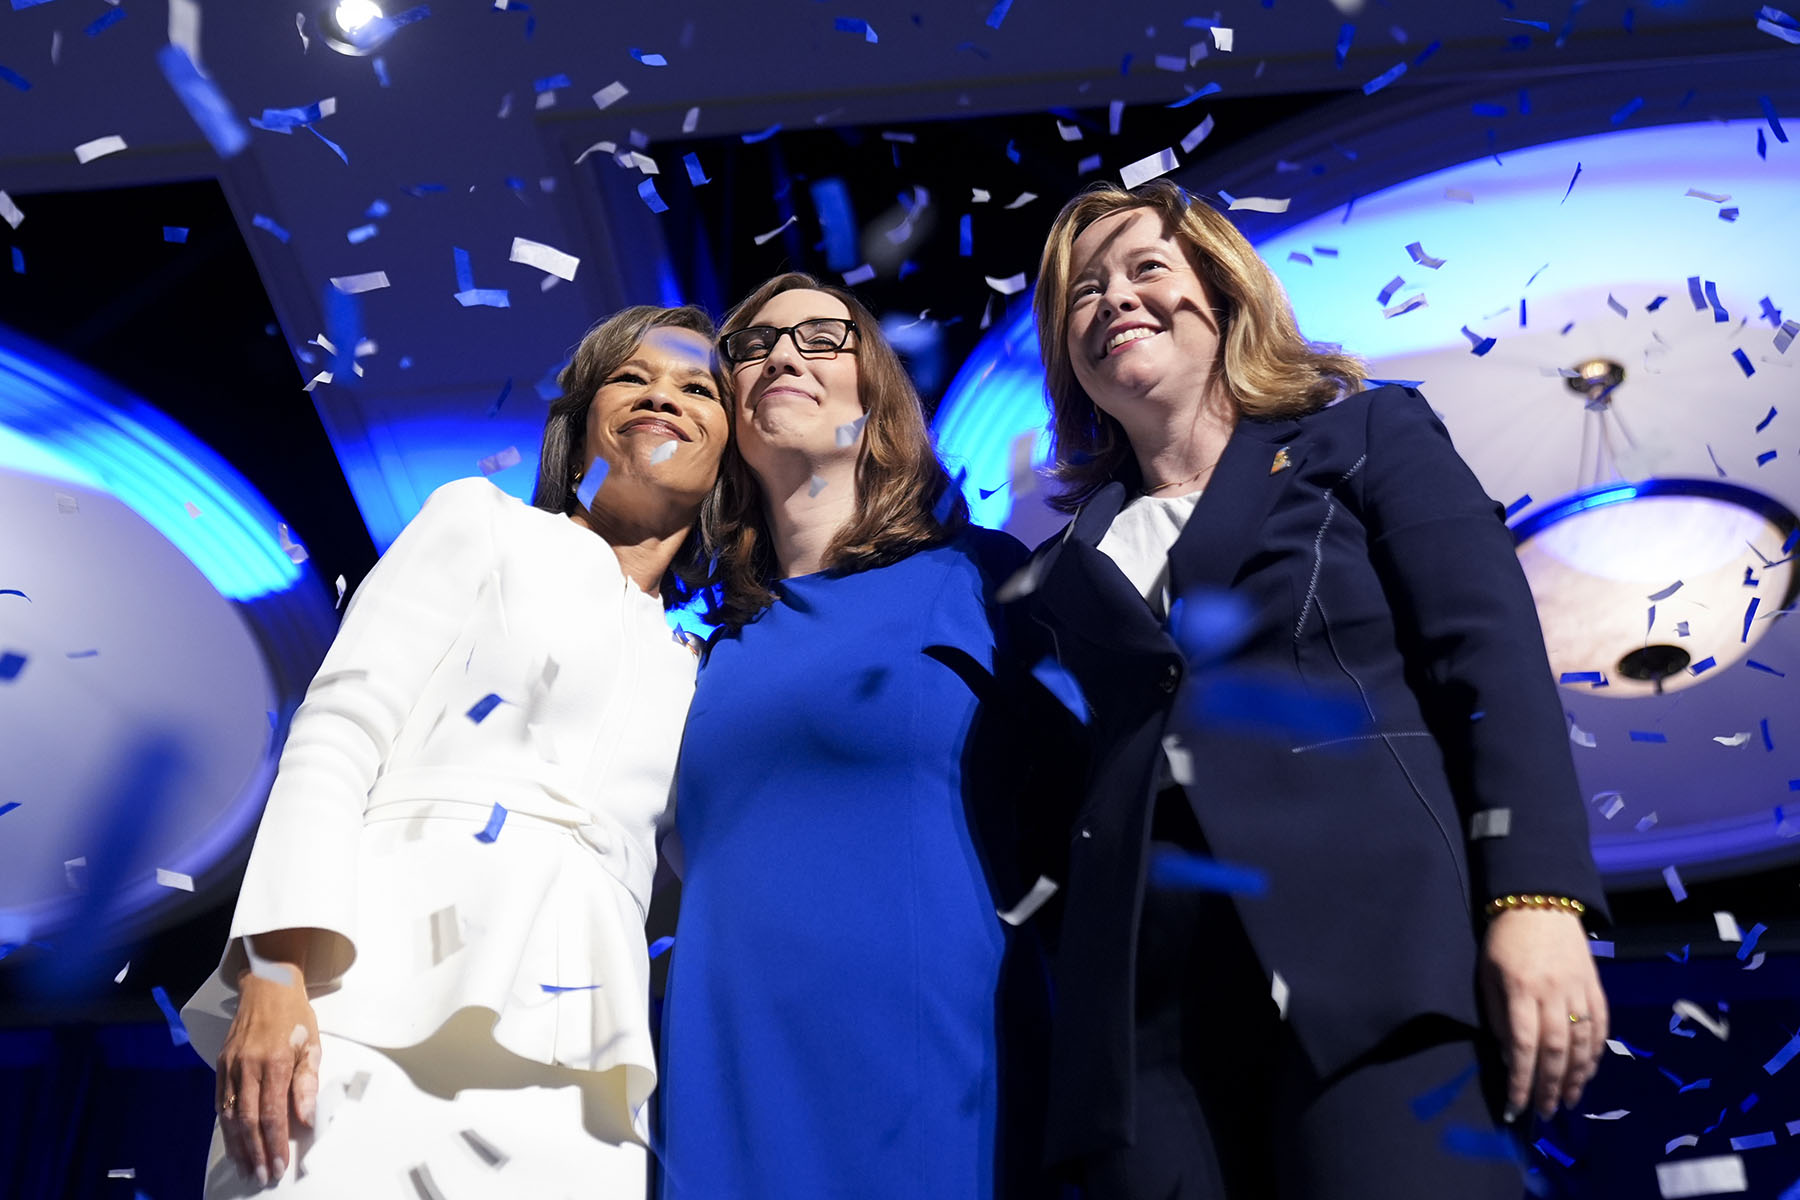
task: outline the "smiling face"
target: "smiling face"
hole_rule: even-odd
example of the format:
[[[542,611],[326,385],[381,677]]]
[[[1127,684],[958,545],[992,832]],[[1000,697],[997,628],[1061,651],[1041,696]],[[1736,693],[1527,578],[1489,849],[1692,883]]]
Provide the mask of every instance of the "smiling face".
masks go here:
[[[596,503],[605,503],[608,488],[638,482],[697,505],[714,483],[729,435],[729,424],[712,367],[712,348],[705,336],[688,329],[666,326],[649,329],[626,361],[605,376],[588,409],[583,446],[584,461],[605,460],[609,475]]]
[[[1156,211],[1136,207],[1097,220],[1080,234],[1073,246],[1066,348],[1076,380],[1098,407],[1131,429],[1150,416],[1148,409],[1198,401],[1214,378],[1220,348],[1219,323],[1212,297],[1184,247]]]
[[[754,473],[764,475],[778,454],[799,453],[818,462],[838,455],[855,457],[856,443],[840,447],[836,430],[859,419],[865,411],[860,400],[856,334],[836,352],[802,354],[790,335],[780,337],[766,359],[733,367],[733,378],[737,395],[737,431],[739,450]],[[757,310],[748,324],[787,328],[818,317],[852,318],[845,303],[823,291],[795,289],[776,294]]]

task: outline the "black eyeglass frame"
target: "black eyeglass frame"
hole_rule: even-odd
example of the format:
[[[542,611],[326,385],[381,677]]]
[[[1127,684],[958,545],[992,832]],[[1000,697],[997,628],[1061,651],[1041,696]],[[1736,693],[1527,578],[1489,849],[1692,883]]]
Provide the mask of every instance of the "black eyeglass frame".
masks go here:
[[[733,366],[763,361],[772,353],[783,336],[788,336],[802,357],[815,358],[843,352],[849,344],[851,336],[859,332],[857,323],[849,318],[820,317],[810,318],[790,327],[775,327],[755,324],[721,336],[718,345],[720,356]],[[836,345],[826,349],[808,349],[797,335],[801,328],[819,323],[828,323],[844,326],[843,335]],[[773,334],[767,352],[755,357],[740,357],[731,353],[730,344],[733,339],[752,332],[768,332]]]

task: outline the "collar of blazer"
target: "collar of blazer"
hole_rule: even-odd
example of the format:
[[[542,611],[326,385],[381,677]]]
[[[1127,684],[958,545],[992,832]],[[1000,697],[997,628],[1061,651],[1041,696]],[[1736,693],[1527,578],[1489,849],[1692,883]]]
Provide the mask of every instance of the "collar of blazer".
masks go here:
[[[1299,421],[1240,420],[1193,514],[1171,552],[1171,592],[1177,596],[1202,588],[1228,588],[1255,544],[1264,521],[1284,489],[1299,476],[1305,453]],[[1043,548],[1037,568],[1039,598],[1064,626],[1121,651],[1163,652],[1173,647],[1166,632],[1123,575],[1096,547],[1128,499],[1126,485],[1116,480],[1103,487],[1080,510],[1061,536]]]

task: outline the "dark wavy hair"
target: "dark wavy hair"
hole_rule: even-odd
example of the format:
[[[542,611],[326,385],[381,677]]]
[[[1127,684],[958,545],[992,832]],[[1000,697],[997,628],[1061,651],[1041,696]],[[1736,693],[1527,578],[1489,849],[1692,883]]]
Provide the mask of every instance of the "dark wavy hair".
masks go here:
[[[855,323],[859,397],[866,416],[856,463],[855,514],[829,543],[823,560],[828,573],[845,574],[892,564],[923,548],[943,542],[968,519],[968,508],[934,452],[918,394],[875,316],[851,292],[825,284],[807,273],[790,272],[768,280],[732,309],[721,326],[721,337],[751,324],[757,312],[775,296],[793,290],[817,290],[841,300]],[[717,554],[715,577],[722,590],[707,614],[708,621],[733,629],[753,620],[775,600],[771,587],[778,569],[760,487],[738,450],[735,437],[721,469],[721,501],[703,512],[704,537]],[[940,518],[939,511],[947,493],[951,498]],[[736,399],[730,409],[735,430]]]
[[[608,377],[629,359],[649,332],[660,327],[689,330],[714,343],[718,333],[708,313],[695,306],[668,308],[647,305],[626,307],[587,330],[558,379],[561,394],[551,403],[543,435],[538,472],[531,501],[536,508],[565,515],[576,511],[579,473],[586,463],[585,440],[587,418],[593,399]],[[712,553],[702,533],[722,497],[723,472],[702,503],[699,517],[658,586],[665,609],[689,602],[712,582]],[[733,404],[733,390],[715,349],[709,365],[728,413]]]
[[[1308,342],[1301,334],[1284,291],[1272,271],[1227,217],[1169,180],[1158,179],[1130,190],[1108,183],[1097,183],[1068,202],[1055,220],[1042,257],[1033,303],[1053,420],[1053,477],[1066,485],[1050,502],[1058,510],[1072,513],[1115,476],[1136,474],[1135,462],[1123,427],[1094,404],[1075,377],[1067,346],[1075,241],[1091,224],[1119,212],[1146,208],[1161,215],[1165,229],[1181,243],[1216,306],[1221,349],[1214,369],[1242,416],[1280,419],[1312,413],[1362,385],[1366,369],[1356,357]]]

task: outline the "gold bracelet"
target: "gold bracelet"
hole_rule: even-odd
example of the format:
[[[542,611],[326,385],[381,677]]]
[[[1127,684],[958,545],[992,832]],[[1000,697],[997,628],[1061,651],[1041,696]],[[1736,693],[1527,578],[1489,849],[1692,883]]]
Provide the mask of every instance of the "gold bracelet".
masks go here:
[[[1493,918],[1508,910],[1523,908],[1566,911],[1580,917],[1586,912],[1586,906],[1578,900],[1566,897],[1542,894],[1510,894],[1488,901],[1484,910],[1486,917]]]

